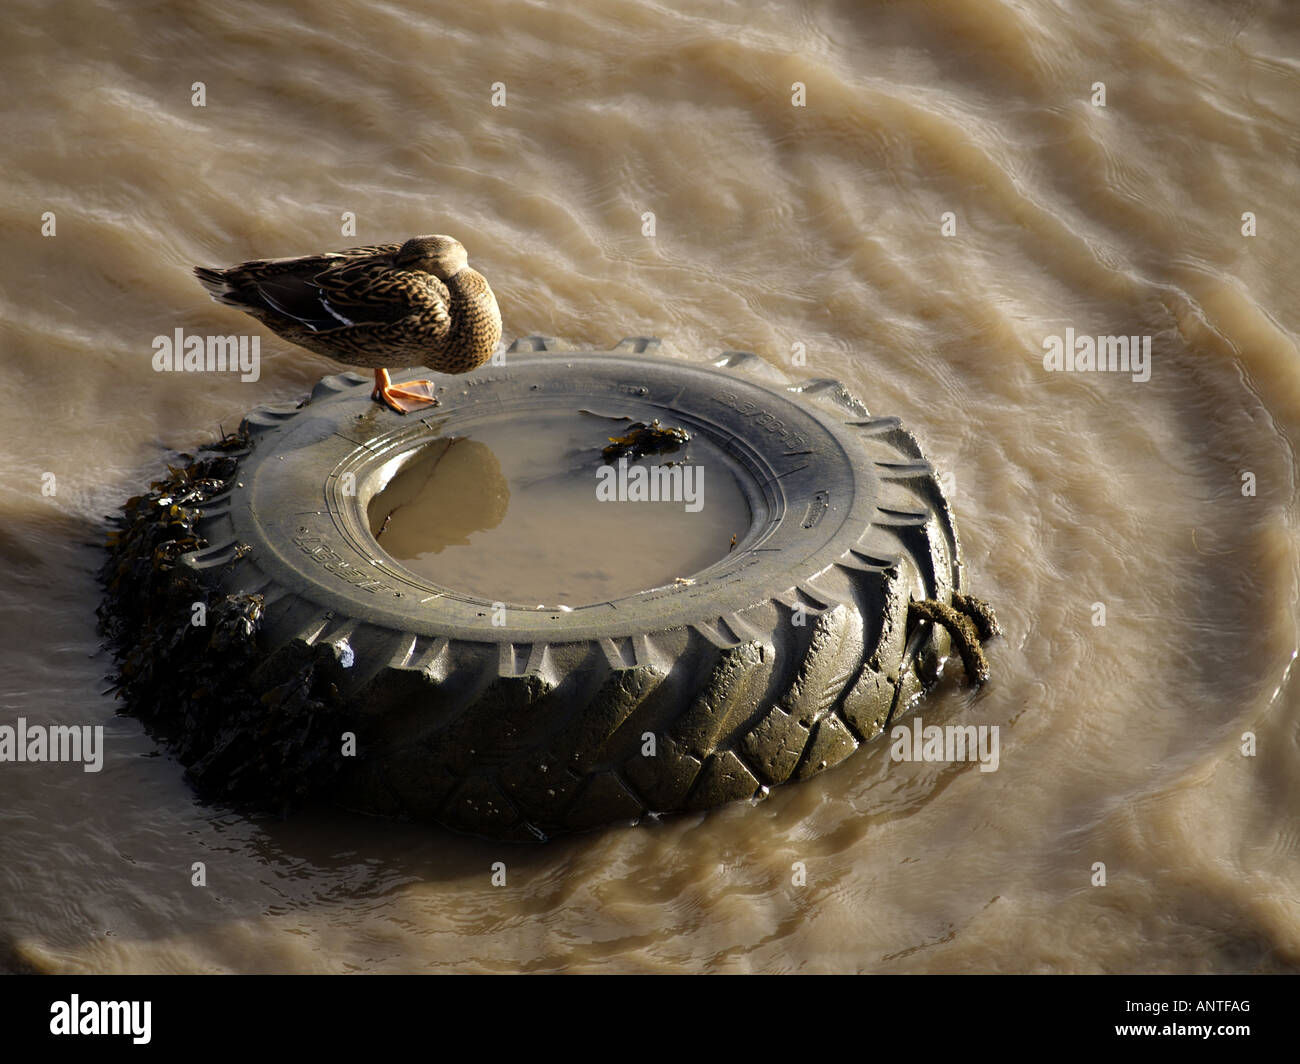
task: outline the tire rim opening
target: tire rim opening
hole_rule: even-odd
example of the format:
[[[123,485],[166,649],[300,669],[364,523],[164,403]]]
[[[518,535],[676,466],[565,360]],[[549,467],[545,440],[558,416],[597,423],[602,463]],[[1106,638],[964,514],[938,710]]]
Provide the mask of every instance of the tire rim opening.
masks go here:
[[[739,480],[746,472],[702,432],[674,452],[606,464],[600,453],[608,438],[626,433],[629,422],[616,413],[594,416],[572,412],[519,411],[482,419],[460,434],[430,440],[385,466],[389,476],[365,502],[368,527],[381,549],[410,572],[458,592],[505,603],[575,607],[608,601],[695,577],[743,544],[751,528],[751,510]]]

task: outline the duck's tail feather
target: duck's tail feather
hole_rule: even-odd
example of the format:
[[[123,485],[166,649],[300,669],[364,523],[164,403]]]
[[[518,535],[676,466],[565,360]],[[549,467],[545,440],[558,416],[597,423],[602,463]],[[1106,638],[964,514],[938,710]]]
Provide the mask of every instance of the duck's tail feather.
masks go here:
[[[332,307],[325,299],[320,289],[308,281],[291,275],[251,278],[242,266],[224,270],[194,267],[194,274],[215,301],[237,308],[276,328],[280,325],[306,329],[313,333],[353,325],[353,321]]]
[[[193,268],[194,275],[216,302],[246,310],[250,306],[257,306],[256,302],[252,301],[233,284],[225,271],[197,266]]]

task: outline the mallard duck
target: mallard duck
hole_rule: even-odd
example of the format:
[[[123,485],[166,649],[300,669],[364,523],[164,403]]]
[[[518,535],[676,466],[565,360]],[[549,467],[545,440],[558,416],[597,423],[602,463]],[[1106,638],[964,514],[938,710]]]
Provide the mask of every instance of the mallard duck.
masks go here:
[[[247,261],[226,269],[194,268],[194,273],[216,301],[240,309],[292,343],[347,364],[375,369],[373,397],[401,414],[436,402],[433,382],[423,379],[393,385],[384,366],[419,364],[454,375],[476,369],[492,356],[501,337],[501,316],[495,297],[484,276],[468,267],[465,247],[448,235],[414,236],[405,243],[362,247],[312,256]]]

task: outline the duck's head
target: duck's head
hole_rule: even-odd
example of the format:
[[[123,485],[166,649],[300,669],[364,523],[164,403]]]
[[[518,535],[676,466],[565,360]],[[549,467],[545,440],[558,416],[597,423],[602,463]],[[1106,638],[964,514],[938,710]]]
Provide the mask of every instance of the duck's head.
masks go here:
[[[467,252],[461,243],[453,237],[442,235],[429,235],[410,238],[402,245],[393,261],[398,268],[421,270],[432,274],[444,281],[448,280],[467,265]]]

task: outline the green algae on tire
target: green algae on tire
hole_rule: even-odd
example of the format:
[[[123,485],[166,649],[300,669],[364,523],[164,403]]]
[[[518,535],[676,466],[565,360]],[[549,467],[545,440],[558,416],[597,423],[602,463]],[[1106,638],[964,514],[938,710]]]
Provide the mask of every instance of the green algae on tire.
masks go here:
[[[372,813],[434,821],[471,834],[524,840],[660,813],[708,809],[829,768],[879,734],[933,682],[952,646],[948,628],[969,614],[958,536],[940,483],[913,436],[892,417],[875,417],[835,380],[789,381],[750,353],[728,353],[710,368],[645,355],[658,341],[633,337],[607,352],[556,351],[544,337],[515,342],[505,362],[449,381],[432,413],[401,419],[369,402],[369,385],[358,373],[326,377],[305,405],[260,408],[249,415],[217,478],[201,467],[185,475],[221,484],[193,501],[195,515],[167,552],[167,568],[131,592],[145,601],[123,608],[121,586],[104,611],[124,664],[122,691],[144,718],[166,722],[199,789],[221,797],[277,803],[316,797]],[[725,449],[754,517],[729,554],[690,580],[571,610],[507,602],[502,626],[496,604],[427,582],[384,554],[364,520],[369,500],[411,455],[432,440],[468,430],[484,411],[593,407],[645,424],[659,419]],[[154,657],[169,623],[189,623],[184,600],[196,591],[244,642],[219,648],[188,632],[175,644],[185,652]],[[150,535],[131,530],[156,516],[166,484],[148,507],[129,505],[113,568],[139,566]],[[186,692],[171,712],[160,711],[166,685]],[[149,659],[150,683],[125,669]]]

